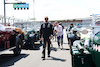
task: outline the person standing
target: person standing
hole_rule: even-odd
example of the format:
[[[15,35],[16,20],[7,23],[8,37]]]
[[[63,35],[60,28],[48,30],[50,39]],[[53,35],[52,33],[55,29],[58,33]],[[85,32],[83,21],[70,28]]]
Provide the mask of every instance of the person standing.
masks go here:
[[[8,23],[8,26],[10,26],[10,23]]]
[[[74,27],[72,23],[71,22],[69,29],[69,31]]]
[[[43,36],[44,45],[43,43],[43,51],[42,52],[43,56],[42,57],[44,61],[45,59],[45,55],[46,43],[48,43],[48,57],[50,57],[50,39],[52,38],[53,34],[53,28],[52,23],[51,25],[48,21],[49,18],[47,17],[43,18],[45,19],[45,23],[42,24],[40,30],[40,39],[41,41]]]
[[[21,29],[24,29],[24,24],[21,24]]]
[[[57,32],[57,36],[58,48],[60,48],[60,42],[61,40],[62,49],[63,47],[63,43],[61,39],[63,36],[63,31],[62,26],[57,23],[59,22],[55,22],[56,27],[54,28]]]

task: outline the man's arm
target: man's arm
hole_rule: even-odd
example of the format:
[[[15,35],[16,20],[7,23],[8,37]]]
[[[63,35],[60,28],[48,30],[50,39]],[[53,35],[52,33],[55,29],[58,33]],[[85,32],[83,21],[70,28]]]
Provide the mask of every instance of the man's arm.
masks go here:
[[[55,34],[53,32],[54,28],[52,24],[51,25],[51,35]]]
[[[64,26],[61,27],[64,29]]]
[[[44,24],[42,24],[40,30],[40,39],[42,36],[43,26],[42,25]]]
[[[62,32],[62,26],[59,26],[59,28],[57,32],[60,33],[58,32]]]
[[[50,35],[50,39],[52,39],[54,35],[54,31],[53,33],[54,29],[52,23],[50,26],[50,31],[51,29],[50,33],[51,37]]]

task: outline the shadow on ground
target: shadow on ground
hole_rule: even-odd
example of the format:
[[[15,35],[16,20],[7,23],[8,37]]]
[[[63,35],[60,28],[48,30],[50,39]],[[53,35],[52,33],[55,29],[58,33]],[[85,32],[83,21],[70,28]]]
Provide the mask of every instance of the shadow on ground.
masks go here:
[[[54,57],[51,56],[50,59],[45,59],[48,60],[52,60],[64,62],[67,60],[63,59],[62,59]]]
[[[65,44],[69,44],[67,43],[62,43]]]
[[[29,46],[23,47],[23,49],[28,50],[40,50],[40,47],[44,44],[34,44],[34,46]]]
[[[57,51],[57,48],[53,47],[51,47],[51,51]]]
[[[69,50],[71,49],[64,48],[62,49],[60,50]]]
[[[0,67],[5,67],[12,66],[17,62],[23,58],[25,58],[30,55],[28,54],[22,54],[18,56],[14,56],[13,54],[3,54],[1,55],[0,56]]]
[[[51,51],[57,51],[59,48],[51,47]],[[60,48],[62,50],[69,50],[71,49],[64,48]]]

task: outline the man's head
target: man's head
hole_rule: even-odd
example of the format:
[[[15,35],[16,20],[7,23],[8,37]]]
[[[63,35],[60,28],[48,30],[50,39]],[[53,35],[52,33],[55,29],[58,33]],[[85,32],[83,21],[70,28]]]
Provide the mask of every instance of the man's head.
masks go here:
[[[73,24],[70,24],[70,27],[73,27]]]
[[[23,24],[20,25],[23,26]]]
[[[60,22],[59,25],[62,25],[62,22]]]
[[[45,22],[48,22],[48,17],[46,17],[44,18]]]
[[[54,24],[58,27],[58,22],[56,20]]]

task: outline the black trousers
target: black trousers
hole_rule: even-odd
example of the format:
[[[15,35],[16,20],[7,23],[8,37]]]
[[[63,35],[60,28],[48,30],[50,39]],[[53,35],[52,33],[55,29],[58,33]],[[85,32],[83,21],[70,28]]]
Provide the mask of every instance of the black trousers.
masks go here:
[[[46,44],[47,42],[48,46],[48,55],[50,55],[50,39],[48,38],[44,38],[43,50],[42,55],[43,53],[43,57],[45,57],[45,50],[47,45]]]

